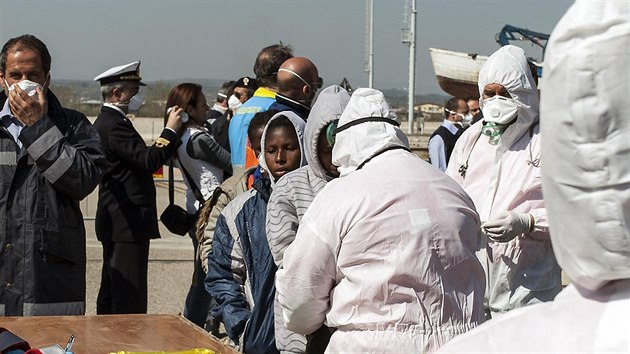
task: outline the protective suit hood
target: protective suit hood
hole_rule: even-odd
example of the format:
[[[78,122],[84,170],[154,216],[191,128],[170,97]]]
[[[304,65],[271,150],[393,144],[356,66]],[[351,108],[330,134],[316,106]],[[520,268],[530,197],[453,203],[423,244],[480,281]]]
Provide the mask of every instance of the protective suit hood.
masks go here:
[[[492,54],[479,72],[478,86],[480,94],[480,107],[483,108],[483,92],[486,85],[494,83],[500,84],[505,87],[514,100],[519,103],[518,115],[516,121],[505,130],[498,145],[501,148],[506,149],[528,131],[533,124],[538,122],[539,118],[539,99],[536,85],[527,62],[525,54],[521,48],[511,45],[507,45],[502,47]]]
[[[399,127],[399,120],[391,109],[380,91],[367,88],[361,88],[354,91],[348,103],[339,120],[338,129],[349,123],[363,118],[378,117],[390,120],[396,124],[374,121],[357,124],[337,133],[332,155],[332,161],[338,168],[341,177],[355,170],[367,160],[383,150],[394,147],[401,147],[409,149],[408,139]]]
[[[317,147],[318,141],[322,128],[331,122],[340,118],[340,116],[350,100],[350,96],[346,90],[336,84],[325,89],[320,92],[310,111],[304,132],[304,153],[307,161],[310,168],[316,176],[326,181],[332,180],[320,162],[317,153]]]
[[[585,1],[577,1],[557,25],[550,38],[545,60],[545,84],[542,91],[541,116],[542,143],[545,160],[542,177],[544,197],[548,212],[551,237],[558,262],[575,284],[594,290],[613,280],[630,278],[630,107],[628,103],[630,58],[627,51],[630,46],[629,2],[607,2],[584,6]]]
[[[288,118],[293,125],[296,132],[301,153],[300,167],[304,166],[307,162],[306,158],[305,158],[303,142],[305,124],[304,120],[292,111],[282,111],[274,115],[265,126],[261,139],[261,153],[258,158],[260,167],[265,171],[269,171],[265,158],[265,139],[269,125],[275,120],[283,116]],[[269,177],[271,181],[272,189],[275,185],[276,181],[270,173]]]

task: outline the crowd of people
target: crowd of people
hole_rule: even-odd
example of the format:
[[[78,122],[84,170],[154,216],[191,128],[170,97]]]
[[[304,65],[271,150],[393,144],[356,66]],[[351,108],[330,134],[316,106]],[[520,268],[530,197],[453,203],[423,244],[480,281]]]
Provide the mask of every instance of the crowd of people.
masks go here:
[[[292,48],[281,44],[264,47],[255,59],[253,74],[224,84],[211,108],[200,84],[182,83],[173,88],[166,100],[163,132],[148,147],[127,116],[142,107],[140,61],[114,67],[97,76],[104,104],[93,126],[82,113],[63,108],[49,88],[51,57],[44,43],[30,34],[8,40],[0,54],[0,119],[0,171],[4,183],[0,184],[0,246],[0,316],[81,315],[85,313],[85,230],[78,202],[99,185],[95,230],[103,249],[103,270],[97,302],[97,314],[147,313],[147,270],[150,239],[160,238],[153,171],[170,161],[181,170],[186,187],[186,226],[195,250],[194,274],[182,315],[212,333],[226,332],[229,344],[243,353],[430,352],[612,352],[630,349],[630,255],[630,185],[628,104],[630,23],[628,3],[595,4],[578,0],[556,27],[546,48],[544,86],[540,91],[523,50],[508,44],[491,55],[479,73],[479,99],[451,98],[444,105],[444,121],[429,140],[430,164],[413,154],[399,121],[381,91],[364,87],[350,93],[336,84],[324,88],[316,65],[307,58],[294,56]],[[571,278],[571,285],[562,290],[561,269]]]

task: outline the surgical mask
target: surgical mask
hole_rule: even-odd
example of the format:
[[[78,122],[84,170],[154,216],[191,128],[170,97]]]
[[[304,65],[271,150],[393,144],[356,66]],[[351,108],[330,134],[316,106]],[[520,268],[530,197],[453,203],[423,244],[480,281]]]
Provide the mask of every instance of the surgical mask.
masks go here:
[[[229,99],[228,100],[228,106],[230,110],[234,111],[239,107],[240,107],[242,103],[241,102],[235,95],[231,95]]]
[[[473,118],[473,117],[471,113],[466,113],[468,114],[465,114],[462,121],[462,125],[465,127],[469,127],[471,125]]]
[[[17,84],[23,91],[27,92],[28,96],[33,96],[37,94],[36,88],[39,87],[43,92],[43,87],[38,83],[28,80],[23,80],[13,84],[9,86],[8,83],[5,78],[4,82],[5,82],[6,87],[8,87],[9,92],[15,89],[15,85]]]
[[[130,113],[137,112],[142,106],[144,102],[144,94],[143,92],[139,92],[132,96],[128,102],[124,103],[119,103],[116,105],[123,106],[127,106],[127,112]]]
[[[461,117],[462,119],[461,124],[465,127],[466,127],[470,126],[471,122],[472,122],[473,118],[472,114],[468,112],[468,113],[465,114],[452,111],[445,108],[445,111],[451,114],[454,114]],[[461,122],[456,122],[459,123]]]
[[[501,125],[506,125],[511,123],[515,120],[518,113],[519,103],[513,99],[497,95],[484,100],[482,110],[485,123],[486,122],[492,122]]]
[[[144,94],[141,92],[139,92],[131,98],[129,102],[128,107],[129,112],[137,112],[142,106],[144,102]]]

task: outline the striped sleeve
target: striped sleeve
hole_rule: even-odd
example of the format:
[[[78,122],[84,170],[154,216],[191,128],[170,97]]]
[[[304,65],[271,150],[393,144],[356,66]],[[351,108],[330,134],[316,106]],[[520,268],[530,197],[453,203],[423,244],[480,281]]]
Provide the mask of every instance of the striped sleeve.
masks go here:
[[[279,180],[274,189],[267,205],[266,233],[271,253],[278,268],[282,268],[282,262],[284,250],[292,243],[295,237],[299,223],[296,206],[294,204],[294,192],[289,178],[285,178]]]
[[[32,125],[23,129],[19,137],[30,157],[34,161],[42,176],[55,186],[58,190],[76,200],[82,199],[94,190],[105,171],[105,158],[100,145],[100,139],[97,132],[84,115],[74,111],[66,110],[67,124],[55,124],[50,116],[45,116]]]

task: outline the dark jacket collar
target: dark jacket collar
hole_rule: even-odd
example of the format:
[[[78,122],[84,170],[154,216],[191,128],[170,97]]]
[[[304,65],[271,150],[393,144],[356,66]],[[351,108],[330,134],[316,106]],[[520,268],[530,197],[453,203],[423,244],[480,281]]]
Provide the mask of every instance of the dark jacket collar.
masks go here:
[[[288,107],[290,110],[295,112],[299,116],[305,120],[307,119],[310,112],[310,107],[307,106],[301,103],[287,97],[278,93],[276,96],[276,101],[277,103]]]
[[[103,105],[101,108],[101,112],[104,113],[114,114],[115,115],[121,118],[126,118],[126,116],[117,110],[113,108]]]

